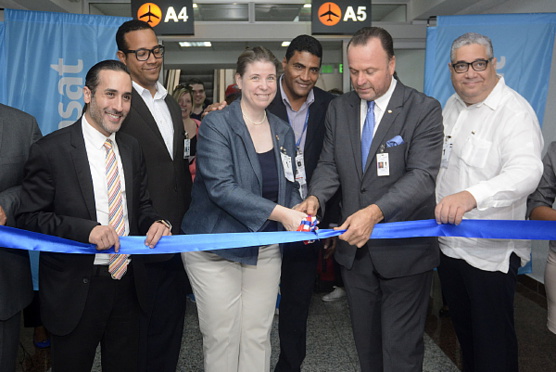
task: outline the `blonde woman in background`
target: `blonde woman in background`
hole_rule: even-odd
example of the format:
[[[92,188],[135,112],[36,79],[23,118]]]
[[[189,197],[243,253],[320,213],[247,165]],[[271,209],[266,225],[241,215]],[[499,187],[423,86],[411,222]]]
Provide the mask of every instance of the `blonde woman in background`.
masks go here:
[[[193,93],[190,87],[179,84],[174,90],[172,95],[178,103],[181,109],[186,142],[184,148],[185,153],[184,155],[189,157],[189,169],[191,174],[192,180],[194,180],[196,171],[196,165],[195,158],[197,142],[197,136],[199,125],[202,123],[198,120],[190,117],[193,106]]]

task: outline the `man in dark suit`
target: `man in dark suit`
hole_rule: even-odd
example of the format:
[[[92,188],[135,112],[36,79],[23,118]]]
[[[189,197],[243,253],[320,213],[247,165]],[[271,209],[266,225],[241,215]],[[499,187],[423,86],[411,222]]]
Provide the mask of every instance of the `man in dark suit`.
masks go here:
[[[24,165],[27,159],[31,144],[41,137],[41,132],[34,117],[16,109],[0,104],[0,225],[15,226],[15,212],[19,204]],[[19,338],[21,310],[31,302],[33,295],[28,251],[0,248],[0,371],[10,372],[15,371]]]
[[[297,177],[305,197],[308,181],[310,180],[319,158],[325,133],[324,120],[328,105],[334,96],[315,86],[319,76],[322,57],[322,46],[318,40],[308,35],[301,35],[291,40],[282,63],[284,72],[280,79],[279,89],[268,110],[290,124],[294,130],[297,149],[297,160],[303,163],[302,171]],[[306,354],[306,333],[308,313],[316,275],[318,253],[324,244],[319,241],[306,246],[301,242],[286,244],[283,249],[281,280],[281,296],[279,314],[280,355],[275,371],[299,371]],[[327,223],[321,222],[321,227]]]
[[[435,201],[434,197],[435,179],[440,165],[443,134],[441,108],[437,101],[394,80],[395,62],[392,38],[386,30],[369,26],[358,31],[349,42],[347,52],[351,81],[355,90],[336,99],[330,104],[326,120],[326,133],[322,153],[310,185],[309,196],[300,207],[309,214],[314,214],[334,193],[338,187],[342,187],[342,225],[337,228],[347,230],[341,236],[335,256],[340,265],[350,307],[354,336],[362,371],[421,371],[424,352],[423,336],[433,268],[439,263],[437,238],[368,240],[376,223],[428,219],[434,216]]]
[[[124,64],[118,61],[102,61],[91,68],[87,74],[84,90],[85,112],[81,119],[69,127],[54,132],[35,143],[31,148],[22,184],[21,203],[17,216],[18,226],[25,229],[96,245],[99,254],[42,253],[40,257],[40,279],[41,315],[44,325],[51,333],[51,354],[53,371],[90,371],[99,341],[102,349],[102,365],[104,371],[135,371],[138,353],[138,323],[141,307],[145,308],[145,292],[147,280],[142,262],[138,257],[99,253],[112,247],[119,252],[119,235],[147,235],[145,244],[153,249],[161,236],[170,234],[169,224],[154,211],[147,189],[146,172],[139,144],[133,137],[118,132],[131,104],[131,78]],[[111,261],[124,259],[119,271],[115,271]]]
[[[117,57],[129,68],[133,82],[132,103],[130,112],[122,125],[122,132],[132,135],[139,141],[145,157],[148,177],[148,188],[155,209],[171,221],[173,234],[179,234],[183,216],[189,206],[192,183],[187,161],[184,157],[184,129],[179,105],[158,81],[164,54],[164,47],[159,44],[155,33],[148,23],[136,20],[132,20],[122,24],[115,36],[118,47]],[[139,364],[139,369],[144,371],[175,372],[181,346],[184,322],[187,288],[187,277],[179,254],[150,256],[145,263],[149,280],[149,307],[141,321],[141,350]]]

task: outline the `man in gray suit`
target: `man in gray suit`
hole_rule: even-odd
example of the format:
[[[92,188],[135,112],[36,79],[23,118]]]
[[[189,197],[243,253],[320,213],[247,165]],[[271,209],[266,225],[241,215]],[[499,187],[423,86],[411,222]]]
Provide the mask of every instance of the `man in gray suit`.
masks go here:
[[[15,226],[14,213],[20,202],[20,194],[24,165],[27,159],[31,144],[41,137],[41,132],[34,117],[16,109],[0,104],[0,225]],[[31,302],[33,293],[28,252],[14,249],[0,248],[0,372],[15,371],[19,338],[21,310]]]
[[[313,215],[329,200],[340,186],[342,190],[342,225],[336,229],[346,230],[340,237],[335,257],[340,264],[350,307],[353,331],[362,372],[373,371],[421,371],[424,352],[423,336],[433,268],[439,264],[439,254],[436,238],[369,240],[374,226],[380,222],[388,222],[427,219],[434,218],[435,196],[435,179],[440,165],[443,133],[441,107],[437,101],[402,84],[393,77],[396,63],[391,35],[385,30],[377,27],[367,27],[358,31],[348,43],[347,52],[351,81],[355,90],[332,101],[327,112],[325,138],[320,160],[310,183],[309,196],[300,206],[301,210]]]

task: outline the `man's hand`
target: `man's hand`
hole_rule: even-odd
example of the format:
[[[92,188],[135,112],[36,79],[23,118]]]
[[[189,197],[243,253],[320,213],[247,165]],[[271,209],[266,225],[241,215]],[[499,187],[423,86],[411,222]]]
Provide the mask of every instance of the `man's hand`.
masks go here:
[[[227,106],[227,102],[225,101],[220,102],[214,103],[206,107],[201,116],[201,118],[203,118],[209,113],[213,111],[221,110]]]
[[[153,223],[149,229],[147,233],[145,241],[145,245],[152,249],[154,248],[162,236],[168,236],[172,235],[170,229],[166,225],[161,222],[157,221],[158,222]]]
[[[461,223],[464,214],[477,206],[475,198],[467,190],[444,197],[438,204],[435,209],[435,217],[438,224],[447,223],[458,225]]]
[[[113,245],[115,252],[119,252],[120,244],[118,235],[113,227],[104,225],[99,225],[94,227],[90,234],[89,239],[89,243],[96,244],[96,249],[100,251],[110,249]]]
[[[1,206],[0,207],[0,225],[6,225],[7,221],[7,216],[5,212]]]
[[[360,248],[366,244],[370,237],[376,223],[380,222],[384,217],[383,213],[376,204],[373,204],[356,212],[347,218],[345,222],[340,226],[333,229],[338,230],[348,229],[346,232],[339,236],[339,239],[346,241],[351,245],[354,245]]]
[[[337,237],[330,237],[332,238],[328,238],[324,239],[323,243],[323,247],[325,251],[324,254],[324,259],[328,259],[330,257],[335,253],[337,242]]]
[[[295,206],[294,207],[295,210],[300,211],[307,214],[308,215],[312,216],[316,216],[320,206],[318,199],[314,196],[311,195],[306,198],[303,202]]]

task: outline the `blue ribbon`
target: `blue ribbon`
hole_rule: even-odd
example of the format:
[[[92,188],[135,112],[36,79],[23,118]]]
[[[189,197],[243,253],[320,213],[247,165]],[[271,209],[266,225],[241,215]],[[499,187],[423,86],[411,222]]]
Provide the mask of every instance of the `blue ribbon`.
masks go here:
[[[423,237],[462,237],[491,239],[556,240],[556,221],[475,220],[464,220],[460,225],[438,224],[433,220],[420,220],[377,224],[372,233],[371,239],[393,239]],[[345,230],[322,229],[315,232],[270,232],[181,235],[162,238],[154,249],[150,249],[144,245],[145,236],[120,237],[120,253],[131,254],[160,254],[224,249],[263,245],[329,238],[342,234]],[[5,226],[0,226],[0,247],[49,252],[88,254],[99,253],[92,244],[82,243],[57,237],[27,231]],[[101,253],[114,253],[111,248]]]

